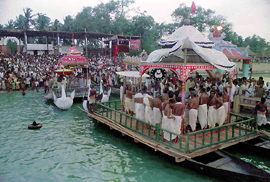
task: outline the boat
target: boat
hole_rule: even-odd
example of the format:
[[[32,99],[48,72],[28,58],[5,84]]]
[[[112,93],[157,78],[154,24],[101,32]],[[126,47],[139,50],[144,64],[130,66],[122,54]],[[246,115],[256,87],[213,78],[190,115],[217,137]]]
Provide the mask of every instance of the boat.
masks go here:
[[[270,181],[270,174],[263,170],[258,168],[255,166],[238,158],[233,156],[226,152],[221,150],[219,150],[200,156],[193,158],[187,159],[181,163],[185,166],[192,169],[209,176],[217,178],[224,181],[246,181],[244,182],[251,181],[249,182],[258,181]]]
[[[236,152],[238,153],[240,153],[238,152],[247,154],[262,157],[260,158],[265,158],[270,159],[270,140],[266,138],[262,137],[258,137],[244,142],[241,142],[236,145],[223,149],[227,151],[227,152],[232,153],[232,154]]]
[[[36,123],[36,125],[30,124],[28,125],[28,129],[40,129],[42,127],[42,123]]]

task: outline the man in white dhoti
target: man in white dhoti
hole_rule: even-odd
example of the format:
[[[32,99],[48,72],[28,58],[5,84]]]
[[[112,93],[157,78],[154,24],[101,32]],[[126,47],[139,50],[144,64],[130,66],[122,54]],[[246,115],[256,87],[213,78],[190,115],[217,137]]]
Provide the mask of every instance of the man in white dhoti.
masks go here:
[[[152,98],[153,100],[152,96],[148,95],[148,93],[145,93],[144,95],[143,102],[145,106],[145,121],[151,124],[153,123],[153,118],[152,103]]]
[[[216,100],[216,116],[217,120],[216,121],[218,122],[216,122],[219,126],[223,125],[223,124],[225,120],[225,109],[223,105],[223,100],[222,93],[219,92],[217,95]]]
[[[175,129],[174,130],[173,120],[176,118],[172,116],[172,109],[175,103],[175,100],[174,99],[170,99],[169,102],[169,104],[167,104],[164,111],[164,115],[162,121],[163,125],[162,123],[162,128],[169,131],[174,133]],[[163,136],[165,141],[169,141],[175,139],[176,136],[174,135],[172,135],[168,132],[164,131],[163,134]]]
[[[268,115],[268,111],[267,106],[265,102],[266,100],[265,98],[261,98],[261,100],[256,106],[253,112],[252,116],[253,118],[254,114],[257,114],[257,122],[258,126],[264,125],[267,124],[267,120],[266,116]]]
[[[207,112],[208,114],[207,108],[208,98],[209,98],[205,88],[202,88],[201,93],[201,95],[199,99],[198,115],[198,119],[200,123],[201,127],[201,129],[205,129],[203,128],[207,127]]]
[[[128,83],[126,92],[125,105],[125,109],[126,113],[131,114],[129,115],[133,116],[135,112],[134,104],[132,98],[132,97],[135,93],[132,91],[131,90],[131,85],[129,84]]]
[[[192,93],[191,96],[191,100],[189,104],[189,109],[190,107],[189,114],[189,124],[191,128],[192,131],[195,131],[196,129],[196,125],[198,113],[199,102],[199,98],[197,97],[196,93]]]
[[[135,108],[135,112],[136,118],[141,119],[139,120],[145,121],[145,108],[143,103],[143,99],[144,97],[141,92],[137,93],[136,93],[134,97]]]
[[[183,134],[182,131],[182,118],[184,114],[185,110],[185,105],[183,105],[181,101],[181,97],[176,97],[176,102],[173,108],[173,113],[175,118],[174,123],[174,129],[175,127],[174,133],[179,134],[177,135],[181,135]],[[179,138],[177,136],[175,142],[177,142]]]
[[[152,124],[155,125],[157,124],[161,124],[162,114],[162,105],[161,96],[159,92],[157,92],[156,95],[156,97],[152,99],[153,107],[153,120]]]
[[[216,99],[215,92],[212,90],[210,93],[208,104],[209,107],[208,112],[208,126],[211,128],[215,127],[216,121]]]
[[[231,87],[229,86],[227,86],[222,89],[224,89],[223,92],[223,104],[225,111],[225,122],[226,120],[228,115],[228,111],[229,107],[228,109],[229,105],[229,96],[227,92],[227,88]]]

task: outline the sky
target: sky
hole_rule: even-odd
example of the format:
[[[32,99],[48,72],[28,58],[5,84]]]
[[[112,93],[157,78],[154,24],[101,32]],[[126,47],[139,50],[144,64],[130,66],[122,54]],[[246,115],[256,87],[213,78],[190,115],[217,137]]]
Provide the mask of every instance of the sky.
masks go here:
[[[200,6],[206,9],[210,9],[215,11],[215,15],[221,15],[227,19],[227,21],[233,24],[233,31],[244,38],[250,36],[257,35],[265,39],[270,43],[270,0],[193,0],[196,6]],[[16,17],[23,13],[23,9],[28,7],[32,9],[34,13],[39,13],[46,14],[53,21],[56,19],[63,23],[64,17],[68,15],[74,16],[85,7],[89,6],[94,7],[102,2],[106,4],[110,0],[0,0],[0,24],[4,25],[7,24],[8,20],[16,20]],[[140,12],[147,11],[146,15],[150,15],[159,23],[169,23],[173,22],[171,15],[174,10],[178,8],[181,3],[183,3],[187,6],[191,6],[192,0],[135,0],[135,3],[129,8],[139,10]]]

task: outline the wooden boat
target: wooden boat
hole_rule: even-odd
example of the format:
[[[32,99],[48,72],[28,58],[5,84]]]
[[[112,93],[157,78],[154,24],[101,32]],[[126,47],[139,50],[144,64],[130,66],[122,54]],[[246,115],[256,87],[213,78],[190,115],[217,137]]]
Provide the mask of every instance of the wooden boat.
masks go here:
[[[258,156],[262,158],[265,158],[270,159],[270,140],[262,137],[258,137],[244,142],[241,142],[236,145],[235,145],[223,150],[229,151],[227,152],[232,153],[238,152],[243,153],[245,153],[251,155]]]
[[[207,154],[183,161],[183,165],[209,176],[213,177],[218,178],[224,181],[231,181],[229,182],[235,181],[239,182],[240,181],[251,181],[249,182],[258,181],[270,181],[270,174],[263,170],[258,168],[255,166],[236,157],[235,157],[224,151],[219,150],[214,152]]]

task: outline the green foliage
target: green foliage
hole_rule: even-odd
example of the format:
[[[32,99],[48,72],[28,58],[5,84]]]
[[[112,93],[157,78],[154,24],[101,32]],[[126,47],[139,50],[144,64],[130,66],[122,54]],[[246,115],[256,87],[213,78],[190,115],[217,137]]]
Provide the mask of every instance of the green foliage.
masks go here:
[[[129,50],[131,51],[127,54],[132,57],[133,56],[139,56],[140,52],[140,51],[133,50]],[[123,52],[122,54],[124,54]],[[121,57],[123,57],[122,55]]]
[[[132,17],[128,17],[129,6],[134,3],[134,0],[111,0],[106,3],[101,3],[94,7],[85,7],[75,16],[68,15],[64,18],[64,22],[62,25],[57,19],[52,22],[49,17],[44,14],[38,13],[35,15],[31,8],[24,8],[23,13],[18,16],[15,21],[11,20],[10,19],[6,25],[0,25],[0,29],[24,29],[48,30],[74,32],[82,31],[86,28],[87,31],[104,33],[108,33],[120,35],[127,35],[142,36],[141,41],[141,50],[146,50],[148,54],[154,50],[159,48],[157,41],[165,35],[172,34],[175,30],[183,25],[185,19],[189,17],[191,25],[195,27],[200,31],[204,31],[208,29],[212,29],[217,25],[224,23],[222,31],[226,34],[225,40],[230,41],[237,46],[244,47],[249,45],[251,50],[257,53],[262,52],[270,44],[256,34],[251,37],[244,38],[236,34],[233,30],[232,24],[228,22],[223,16],[216,15],[214,11],[197,6],[196,11],[190,15],[191,8],[186,6],[185,4],[181,4],[172,12],[172,16],[174,19],[174,23],[167,24],[163,23],[159,24],[155,22],[152,16],[147,15],[147,12],[139,13],[138,12]],[[46,39],[42,38],[28,37],[28,43],[38,42],[41,43],[46,43]],[[88,49],[99,47],[98,40],[89,40]],[[71,39],[64,39],[64,45],[70,45],[72,41]],[[48,43],[50,43],[53,38],[48,38]],[[78,44],[84,40],[77,40]]]
[[[50,19],[47,15],[39,13],[38,12],[37,17],[38,18],[34,19],[34,25],[37,31],[38,30],[48,30],[50,26]]]
[[[7,42],[7,48],[10,49],[11,53],[11,54],[16,53],[17,53],[17,45],[15,41],[14,42],[10,40]]]

